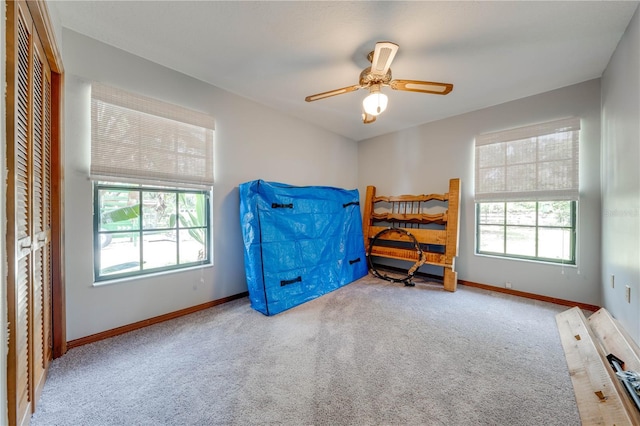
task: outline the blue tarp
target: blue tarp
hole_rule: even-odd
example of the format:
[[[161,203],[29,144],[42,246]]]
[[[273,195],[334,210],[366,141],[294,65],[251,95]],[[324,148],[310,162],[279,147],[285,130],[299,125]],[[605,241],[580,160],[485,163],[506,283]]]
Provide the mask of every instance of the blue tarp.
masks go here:
[[[240,200],[240,216],[244,246],[245,270],[251,306],[266,315],[273,315],[332,291],[366,275],[368,271],[364,245],[358,191],[322,186],[297,187],[281,183],[257,180],[239,184]]]

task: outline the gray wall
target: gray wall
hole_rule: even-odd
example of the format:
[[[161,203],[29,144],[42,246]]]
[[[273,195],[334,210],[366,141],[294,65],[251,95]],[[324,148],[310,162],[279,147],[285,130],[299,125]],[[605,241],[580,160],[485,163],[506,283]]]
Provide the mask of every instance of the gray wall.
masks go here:
[[[66,158],[65,163],[65,228],[67,323],[67,336],[70,340],[246,291],[239,213],[238,183],[260,178],[298,185],[323,185],[357,188],[357,146],[356,142],[286,116],[255,103],[74,32],[64,29],[62,33],[62,54],[66,72],[65,105]],[[92,227],[92,185],[88,177],[90,161],[90,80],[105,82],[145,95],[213,114],[216,120],[215,143],[215,180],[213,202],[214,266],[103,285],[93,285]]]
[[[459,257],[457,261],[458,278],[503,288],[507,280],[517,290],[590,304],[600,304],[600,266],[600,181],[599,177],[600,129],[600,80],[596,79],[575,85],[427,124],[395,133],[359,142],[358,155],[358,180],[362,198],[367,185],[375,185],[379,195],[391,195],[447,192],[449,178],[461,177],[462,189]],[[565,266],[476,255],[474,251],[474,137],[479,134],[523,126],[571,116],[581,117],[580,172],[580,194],[578,224],[577,266]],[[441,274],[441,268],[428,269],[423,267],[423,271]]]
[[[380,194],[445,192],[449,177],[462,178],[461,235],[458,263],[459,278],[500,287],[508,280],[518,290],[592,304],[604,304],[639,339],[639,252],[638,103],[638,16],[637,12],[602,78],[602,118],[601,113],[601,83],[598,79],[424,125],[357,143],[282,115],[247,100],[70,31],[61,29],[63,58],[66,70],[65,115],[66,146],[65,181],[67,300],[68,339],[73,339],[243,291],[245,286],[237,203],[237,184],[260,177],[302,185],[317,184],[359,188],[363,197],[366,185],[376,185]],[[94,287],[92,273],[91,183],[88,179],[89,155],[89,86],[92,79],[108,82],[133,91],[211,113],[216,116],[216,184],[214,190],[214,263],[213,267]],[[577,266],[562,266],[474,255],[473,142],[475,135],[570,116],[581,117],[581,178],[578,226]],[[632,285],[632,304],[623,303],[624,284]],[[616,289],[609,288],[609,275],[616,274]],[[439,269],[424,267],[423,271],[437,273]],[[602,164],[602,207],[600,196]]]
[[[634,338],[636,342],[640,342],[640,137],[640,10],[638,8],[602,77],[602,139],[601,162],[602,188],[602,294],[603,304]],[[624,288],[628,285],[631,289],[631,303],[626,302]],[[611,275],[615,275],[615,287],[610,286]]]

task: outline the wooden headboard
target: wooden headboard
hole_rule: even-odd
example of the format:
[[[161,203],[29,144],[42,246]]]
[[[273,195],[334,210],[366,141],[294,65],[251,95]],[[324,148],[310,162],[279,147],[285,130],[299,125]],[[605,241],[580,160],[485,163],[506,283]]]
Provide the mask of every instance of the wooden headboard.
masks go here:
[[[382,231],[390,227],[399,228],[410,233],[418,242],[426,260],[424,264],[439,266],[443,267],[443,275],[444,289],[453,292],[457,289],[457,273],[455,269],[455,259],[458,254],[459,226],[460,178],[454,178],[449,180],[449,192],[442,194],[386,196],[377,196],[375,186],[367,186],[363,217],[363,227],[365,250],[369,252],[371,240]],[[420,256],[406,234],[393,232],[385,234],[381,239],[383,244],[371,246],[371,256],[415,262],[420,261]],[[445,210],[437,213],[429,213],[434,209]]]

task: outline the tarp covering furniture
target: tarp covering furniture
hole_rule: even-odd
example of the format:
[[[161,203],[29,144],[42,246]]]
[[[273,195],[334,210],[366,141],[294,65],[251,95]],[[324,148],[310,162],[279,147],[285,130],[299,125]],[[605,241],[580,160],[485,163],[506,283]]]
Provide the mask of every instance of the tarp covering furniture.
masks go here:
[[[244,246],[245,271],[251,306],[266,315],[273,315],[328,293],[366,275],[367,271],[358,191],[322,186],[298,187],[280,183],[255,180],[239,185],[240,201],[240,216]]]

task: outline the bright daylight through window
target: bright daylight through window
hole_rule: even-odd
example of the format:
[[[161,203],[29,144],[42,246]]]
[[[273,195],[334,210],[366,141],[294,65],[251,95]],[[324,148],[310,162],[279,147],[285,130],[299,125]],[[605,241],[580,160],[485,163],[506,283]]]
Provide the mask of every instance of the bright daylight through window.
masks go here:
[[[121,186],[100,182],[95,185],[95,205],[100,207],[95,217],[99,243],[96,267],[96,278],[110,278],[114,275],[131,275],[135,273],[165,270],[187,265],[191,266],[209,262],[209,224],[208,193],[203,191],[191,191],[138,187]]]
[[[576,264],[576,216],[578,195],[579,119],[571,118],[532,126],[478,136],[476,140],[475,185],[476,217],[476,253],[568,264]]]
[[[92,126],[91,177],[94,183],[94,278],[96,282],[125,277],[155,273],[211,263],[211,223],[210,200],[213,182],[213,118],[208,115],[99,84],[92,84]]]

